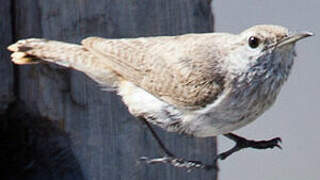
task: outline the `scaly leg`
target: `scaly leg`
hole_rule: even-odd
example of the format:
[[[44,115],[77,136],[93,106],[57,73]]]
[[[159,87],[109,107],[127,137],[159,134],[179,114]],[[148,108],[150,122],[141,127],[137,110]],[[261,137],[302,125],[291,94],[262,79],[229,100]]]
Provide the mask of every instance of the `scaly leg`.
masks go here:
[[[163,152],[166,155],[160,158],[156,158],[150,159],[146,157],[141,157],[140,160],[144,161],[149,164],[161,163],[168,164],[173,165],[171,166],[182,168],[186,168],[190,172],[193,168],[197,168],[209,170],[215,168],[213,169],[218,169],[216,165],[216,163],[218,159],[223,160],[230,156],[232,154],[245,148],[264,149],[277,147],[281,149],[279,143],[282,140],[278,137],[270,140],[264,141],[260,141],[248,140],[232,133],[225,134],[224,136],[234,141],[236,144],[234,147],[229,150],[219,154],[211,165],[203,164],[202,162],[198,161],[194,161],[186,160],[181,158],[177,158],[174,154],[169,151],[162,142],[159,137],[153,129],[151,125],[144,118],[140,118],[146,125],[150,131],[160,147]]]
[[[146,125],[157,142],[163,152],[166,155],[160,158],[156,158],[150,159],[146,157],[141,157],[140,160],[144,161],[149,164],[161,163],[168,164],[172,165],[172,166],[181,168],[185,168],[188,170],[186,171],[190,171],[194,168],[198,168],[207,169],[217,168],[215,163],[212,165],[208,165],[204,164],[199,161],[194,161],[186,160],[181,158],[177,158],[174,154],[169,151],[162,142],[159,137],[153,129],[151,125],[148,123],[146,119],[142,118],[140,118]]]

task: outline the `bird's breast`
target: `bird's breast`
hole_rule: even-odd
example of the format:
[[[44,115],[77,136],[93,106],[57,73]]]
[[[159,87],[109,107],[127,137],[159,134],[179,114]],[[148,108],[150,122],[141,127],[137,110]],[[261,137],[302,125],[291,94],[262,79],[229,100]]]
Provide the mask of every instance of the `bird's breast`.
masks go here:
[[[136,116],[143,117],[150,122],[159,126],[169,131],[173,131],[200,137],[216,136],[220,134],[224,134],[240,128],[253,121],[269,108],[274,103],[282,85],[288,75],[283,76],[283,72],[277,72],[273,71],[269,74],[262,74],[263,78],[256,76],[247,75],[239,80],[236,80],[227,87],[224,90],[218,98],[201,109],[191,110],[181,109],[174,105],[159,99],[155,96],[130,82],[126,81],[120,83],[118,93],[122,96],[123,100],[128,107],[130,112]]]

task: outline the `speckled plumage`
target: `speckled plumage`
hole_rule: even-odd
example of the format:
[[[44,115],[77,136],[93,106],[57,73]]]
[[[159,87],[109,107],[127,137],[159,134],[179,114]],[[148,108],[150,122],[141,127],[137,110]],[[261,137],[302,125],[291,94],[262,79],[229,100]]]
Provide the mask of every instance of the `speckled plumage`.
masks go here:
[[[293,62],[295,41],[282,45],[276,46],[288,37],[288,29],[279,26],[269,25],[259,25],[251,28],[237,35],[224,33],[189,34],[177,36],[156,37],[127,39],[116,39],[112,40],[95,37],[91,37],[82,41],[82,45],[77,45],[40,39],[32,39],[22,40],[10,46],[9,50],[13,51],[13,61],[19,64],[33,63],[36,59],[55,63],[67,67],[76,69],[85,73],[101,85],[115,88],[133,115],[146,118],[149,122],[156,124],[169,131],[179,132],[201,137],[214,136],[227,133],[243,126],[254,120],[273,104],[283,84],[289,75]],[[248,39],[251,35],[260,39],[260,45],[256,48],[251,48],[248,44]]]

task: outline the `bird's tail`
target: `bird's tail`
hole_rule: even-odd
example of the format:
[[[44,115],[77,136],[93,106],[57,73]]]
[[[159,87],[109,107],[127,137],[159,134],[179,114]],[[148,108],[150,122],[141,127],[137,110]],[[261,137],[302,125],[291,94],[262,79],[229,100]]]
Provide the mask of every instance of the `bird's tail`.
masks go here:
[[[104,64],[102,60],[92,54],[86,49],[82,45],[73,44],[57,41],[42,39],[34,39],[30,39],[20,40],[14,44],[10,45],[7,49],[13,52],[11,56],[13,62],[20,65],[25,64],[33,64],[41,62],[48,62],[60,65],[69,68],[75,69],[79,71],[83,72],[96,81],[100,84],[107,87],[115,87],[118,80],[118,76]]]

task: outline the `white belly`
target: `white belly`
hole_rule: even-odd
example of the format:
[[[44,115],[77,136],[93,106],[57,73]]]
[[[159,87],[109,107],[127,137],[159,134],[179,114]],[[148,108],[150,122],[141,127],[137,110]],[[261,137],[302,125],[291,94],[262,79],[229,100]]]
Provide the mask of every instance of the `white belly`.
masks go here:
[[[224,85],[224,90],[218,98],[212,103],[201,109],[195,110],[179,109],[175,106],[167,103],[159,99],[151,94],[129,82],[123,80],[119,85],[118,92],[123,98],[123,100],[128,107],[130,112],[136,116],[141,116],[145,118],[150,122],[159,126],[169,131],[173,131],[201,137],[214,136],[227,133],[242,127],[256,119],[274,103],[282,85],[289,75],[293,62],[293,48],[288,54],[289,58],[285,58],[285,61],[279,58],[274,57],[282,57],[279,53],[273,54],[274,56],[270,57],[270,61],[262,61],[251,67],[246,71],[236,76],[229,77],[228,83]]]
[[[205,108],[196,111],[180,110],[159,99],[142,89],[127,81],[123,81],[119,86],[118,94],[122,96],[124,102],[128,107],[130,112],[135,116],[143,116],[152,123],[160,126],[169,131],[175,131],[200,137],[215,136],[220,134],[224,134],[239,128],[247,124],[256,118],[256,116],[252,117],[240,117],[243,116],[241,112],[232,110],[231,104],[226,97],[219,97],[214,104],[210,104]]]

